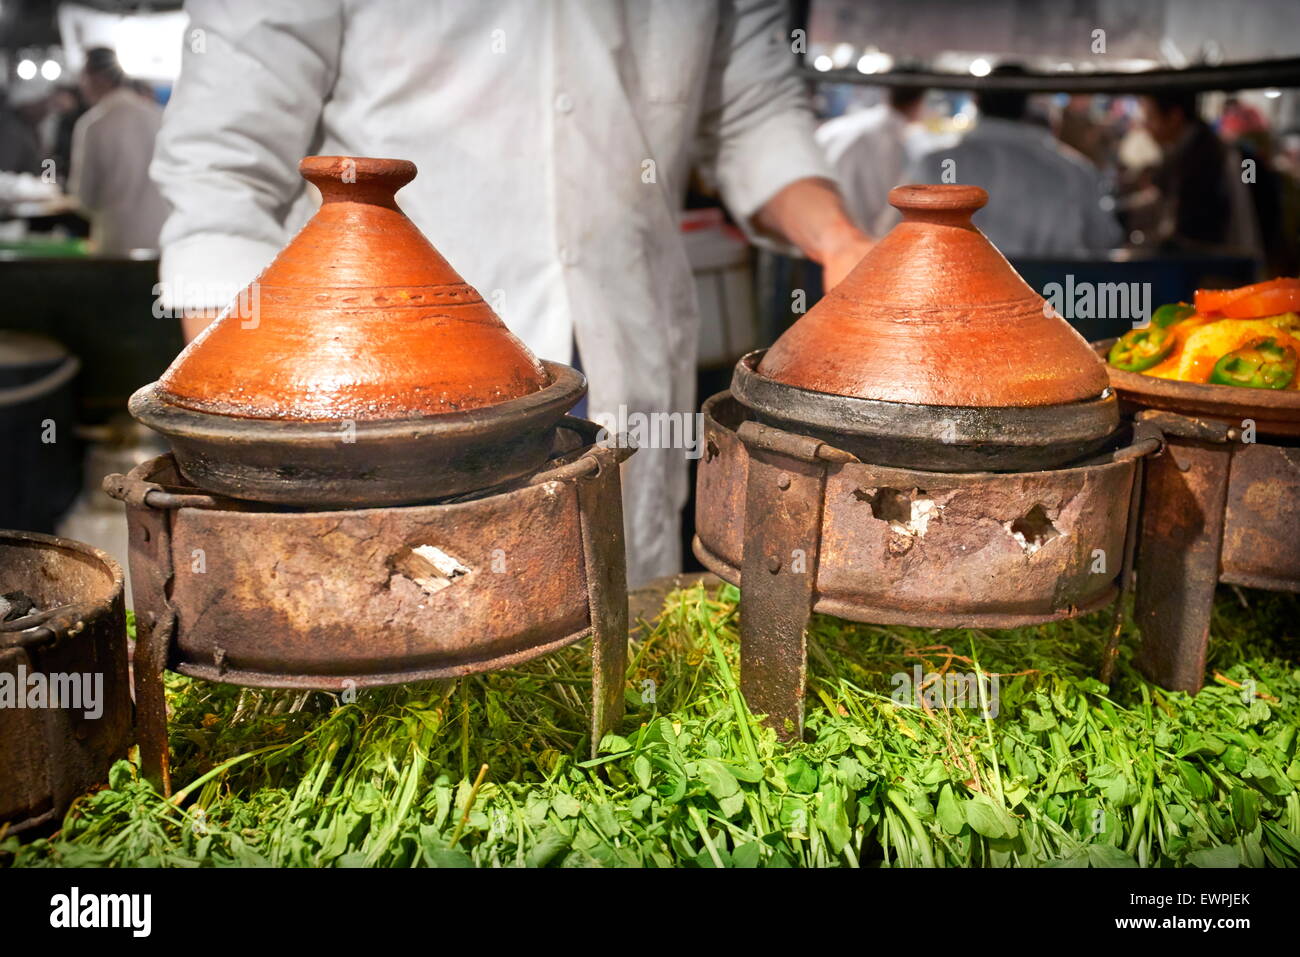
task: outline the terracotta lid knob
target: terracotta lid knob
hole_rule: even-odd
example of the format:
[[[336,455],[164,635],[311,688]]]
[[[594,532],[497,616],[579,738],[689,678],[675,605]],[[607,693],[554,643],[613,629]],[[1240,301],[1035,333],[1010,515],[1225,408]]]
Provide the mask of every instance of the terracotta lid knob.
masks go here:
[[[982,188],[971,185],[914,184],[898,186],[890,190],[888,198],[891,205],[900,211],[905,222],[933,222],[951,225],[970,225],[971,216],[988,203],[988,193]]]
[[[358,157],[328,156],[308,156],[299,163],[299,173],[321,191],[323,203],[349,201],[393,205],[395,193],[414,179],[418,170],[413,162],[404,160]]]

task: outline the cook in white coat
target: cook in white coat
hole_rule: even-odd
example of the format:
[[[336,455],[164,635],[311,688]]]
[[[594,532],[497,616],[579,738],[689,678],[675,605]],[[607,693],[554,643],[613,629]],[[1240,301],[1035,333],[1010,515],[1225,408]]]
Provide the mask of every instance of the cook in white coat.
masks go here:
[[[156,185],[149,177],[149,168],[163,114],[162,107],[125,86],[125,77],[112,50],[105,48],[90,49],[79,81],[82,93],[91,108],[77,120],[73,130],[68,189],[90,216],[92,248],[99,254],[125,255],[134,249],[158,249],[160,229],[169,211]]]
[[[813,119],[797,74],[783,4],[769,0],[588,0],[455,2],[432,0],[276,0],[236,3],[192,1],[182,72],[167,110],[152,173],[175,208],[163,231],[162,278],[168,305],[195,310],[219,308],[267,264],[312,211],[296,168],[304,154],[341,154],[412,159],[421,172],[398,200],[431,241],[540,357],[569,362],[575,338],[589,382],[592,414],[693,412],[697,322],[693,283],[677,220],[692,162],[717,184],[732,213],[747,229],[787,240],[823,265],[832,284],[858,260],[870,243],[846,215],[813,139]],[[687,491],[685,450],[641,449],[624,473],[630,582],[680,570],[679,522]]]

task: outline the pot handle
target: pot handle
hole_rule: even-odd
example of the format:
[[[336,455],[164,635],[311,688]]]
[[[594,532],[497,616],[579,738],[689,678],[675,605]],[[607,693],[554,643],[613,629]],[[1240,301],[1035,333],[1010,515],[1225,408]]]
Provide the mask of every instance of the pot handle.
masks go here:
[[[1168,435],[1221,444],[1237,441],[1241,435],[1241,429],[1210,418],[1197,418],[1157,409],[1147,409],[1139,412],[1135,417],[1135,425],[1143,428],[1149,433],[1153,431],[1157,432],[1162,436]]]

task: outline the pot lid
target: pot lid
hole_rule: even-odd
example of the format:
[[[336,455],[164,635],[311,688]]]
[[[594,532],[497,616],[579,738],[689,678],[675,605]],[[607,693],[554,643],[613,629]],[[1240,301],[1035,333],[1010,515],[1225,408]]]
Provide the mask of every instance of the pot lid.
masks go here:
[[[984,189],[967,185],[910,185],[893,188],[888,200],[903,213],[903,220],[867,254],[851,273],[777,340],[761,361],[759,374],[779,383],[821,393],[892,402],[959,407],[1021,407],[1072,403],[1093,399],[1108,389],[1106,368],[1081,335],[1053,311],[972,223],[970,216],[988,202]]]
[[[404,160],[315,156],[302,160],[299,173],[321,190],[322,204],[314,216],[252,284],[178,356],[157,384],[160,399],[181,407],[221,415],[305,421],[336,419],[375,420],[426,416],[484,408],[537,392],[551,384],[551,376],[473,288],[466,283],[396,205],[394,194],[416,176],[416,165]]]

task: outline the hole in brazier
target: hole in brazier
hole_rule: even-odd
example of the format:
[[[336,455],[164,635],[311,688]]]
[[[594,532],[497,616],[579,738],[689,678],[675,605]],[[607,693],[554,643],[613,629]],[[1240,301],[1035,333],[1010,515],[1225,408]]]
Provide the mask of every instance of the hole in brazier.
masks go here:
[[[1041,504],[1035,504],[1028,513],[1006,525],[1008,532],[1027,554],[1033,554],[1049,541],[1060,536],[1061,532],[1056,527]]]
[[[857,500],[867,503],[875,519],[888,522],[893,530],[901,535],[920,536],[925,535],[930,519],[937,516],[942,507],[923,489],[901,489],[882,487],[877,489],[861,488],[855,490],[854,495]]]
[[[408,578],[428,594],[432,595],[451,585],[457,579],[469,573],[471,569],[443,550],[431,545],[418,545],[404,550],[396,555],[390,564],[394,573]]]
[[[854,492],[855,498],[868,504],[874,517],[880,520],[903,524],[911,520],[913,496],[911,492],[893,488],[883,487],[878,489],[858,489]]]

